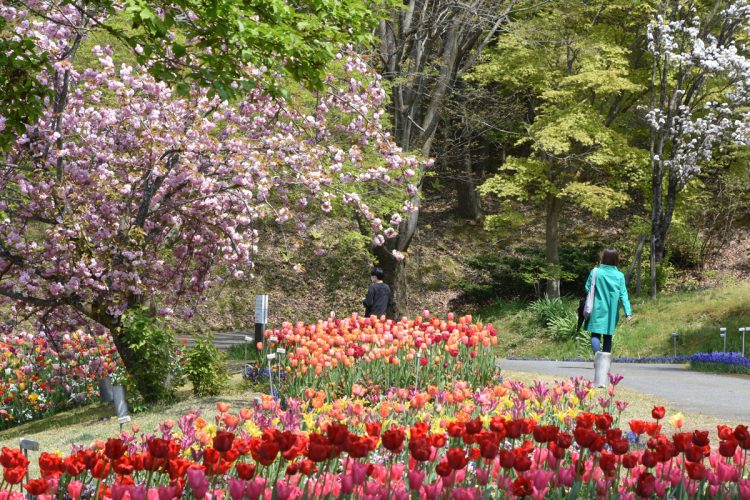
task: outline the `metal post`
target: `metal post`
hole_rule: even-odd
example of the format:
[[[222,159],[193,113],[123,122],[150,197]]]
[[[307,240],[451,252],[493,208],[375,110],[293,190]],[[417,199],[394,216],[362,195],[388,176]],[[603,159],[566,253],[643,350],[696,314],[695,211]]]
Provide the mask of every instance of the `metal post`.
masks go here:
[[[270,392],[273,397],[273,381],[272,360],[276,358],[276,354],[275,353],[271,353],[267,355],[268,368],[269,372],[269,382]]]
[[[671,336],[673,341],[674,357],[678,356],[677,355],[677,341],[678,333],[675,332],[671,334]]]
[[[244,341],[245,339],[244,346],[244,365],[246,368],[247,364],[247,347],[248,343],[252,343],[254,339],[253,337],[249,336],[244,336]]]
[[[726,352],[726,344],[727,336],[726,332],[727,330],[725,327],[721,327],[720,330],[720,336],[723,337],[724,341],[724,345],[723,352]]]
[[[268,312],[268,295],[256,295],[255,312],[255,339],[263,345],[264,340],[264,334],[267,322]]]
[[[745,357],[745,334],[749,327],[740,327],[739,330],[742,334],[742,356]]]

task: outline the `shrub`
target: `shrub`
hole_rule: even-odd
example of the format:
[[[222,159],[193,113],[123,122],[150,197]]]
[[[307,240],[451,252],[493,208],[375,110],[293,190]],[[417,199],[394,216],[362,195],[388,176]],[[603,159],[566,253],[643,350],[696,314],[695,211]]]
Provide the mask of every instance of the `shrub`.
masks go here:
[[[533,312],[535,320],[541,325],[547,327],[553,319],[561,317],[565,315],[567,308],[561,299],[558,298],[552,299],[546,297],[532,303],[528,308]]]
[[[576,312],[566,309],[562,315],[552,318],[548,324],[548,329],[555,340],[563,341],[565,340],[574,339],[576,335],[577,320],[578,320]]]
[[[174,399],[174,389],[182,384],[182,354],[173,333],[155,318],[146,307],[128,311],[123,318],[122,335],[139,359],[143,361],[130,371],[129,375],[136,383],[126,384],[132,396],[137,397],[136,386],[140,389],[140,395],[146,403],[153,403],[159,401],[168,401]]]
[[[553,266],[545,260],[543,247],[522,247],[515,249],[513,255],[482,255],[465,260],[470,268],[480,272],[480,278],[464,281],[458,284],[468,299],[477,302],[486,302],[501,298],[512,298],[533,299],[539,297],[543,280],[558,276],[561,280],[561,294],[582,296],[586,280],[590,271],[597,262],[602,245],[596,242],[586,244],[562,245],[560,249],[560,266]]]
[[[193,392],[198,396],[214,396],[220,394],[228,379],[228,375],[226,363],[226,355],[213,345],[213,336],[206,335],[187,350],[184,370],[193,387]]]

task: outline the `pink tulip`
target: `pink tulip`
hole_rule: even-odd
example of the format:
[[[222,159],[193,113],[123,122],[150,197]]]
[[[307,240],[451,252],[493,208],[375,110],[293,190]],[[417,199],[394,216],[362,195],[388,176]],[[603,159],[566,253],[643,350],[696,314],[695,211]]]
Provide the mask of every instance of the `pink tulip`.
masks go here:
[[[351,472],[352,478],[354,485],[359,485],[363,484],[367,477],[367,472],[369,468],[369,464],[364,464],[353,460],[351,467]]]
[[[739,481],[739,488],[740,496],[742,500],[750,500],[750,479],[743,479]]]
[[[423,485],[425,496],[427,500],[437,500],[440,496],[441,491],[443,486],[442,481],[439,477],[434,483]]]
[[[247,482],[246,489],[246,493],[247,497],[251,500],[258,500],[264,493],[266,486],[266,479],[261,477],[257,477]]]
[[[158,498],[160,500],[172,500],[178,497],[179,493],[179,489],[178,486],[159,486],[157,490]],[[151,491],[149,489],[149,497]]]
[[[352,474],[345,474],[341,476],[341,491],[347,495],[351,494],[354,488],[354,482]]]
[[[153,487],[148,489],[147,496],[147,500],[160,500],[159,495],[157,488],[153,488]]]
[[[83,487],[83,483],[78,480],[73,480],[68,484],[67,489],[68,493],[72,500],[79,500],[80,498]]]
[[[296,498],[301,495],[301,491],[296,485],[292,484],[288,485],[284,480],[279,480],[276,482],[276,486],[275,490],[278,500],[287,500],[291,499]]]
[[[236,478],[230,478],[228,481],[229,494],[232,500],[242,500],[245,494],[246,482],[243,480]]]
[[[479,485],[484,486],[487,484],[489,477],[489,471],[485,469],[479,468],[476,471],[476,473],[477,481]]]
[[[734,465],[721,462],[717,463],[717,478],[719,483],[734,482],[738,481],[739,475],[739,471]]]
[[[205,475],[204,471],[198,468],[193,467],[189,467],[186,473],[188,481],[188,485],[190,486],[194,498],[200,499],[204,498],[208,490],[209,482]]]
[[[407,475],[408,475],[408,480],[409,488],[413,490],[417,490],[418,491],[421,487],[423,483],[425,476],[425,472],[417,470],[410,470]]]

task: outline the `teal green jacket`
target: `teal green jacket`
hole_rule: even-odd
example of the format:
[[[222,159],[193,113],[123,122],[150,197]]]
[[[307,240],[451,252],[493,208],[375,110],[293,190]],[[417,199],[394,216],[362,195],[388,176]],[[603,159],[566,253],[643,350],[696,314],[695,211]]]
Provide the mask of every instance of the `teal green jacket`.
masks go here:
[[[593,308],[592,313],[584,325],[584,329],[592,333],[614,335],[619,318],[619,304],[622,303],[626,316],[631,316],[632,312],[630,304],[624,275],[614,266],[601,264],[597,271]],[[592,270],[585,285],[585,289],[588,295],[592,282],[593,270]]]

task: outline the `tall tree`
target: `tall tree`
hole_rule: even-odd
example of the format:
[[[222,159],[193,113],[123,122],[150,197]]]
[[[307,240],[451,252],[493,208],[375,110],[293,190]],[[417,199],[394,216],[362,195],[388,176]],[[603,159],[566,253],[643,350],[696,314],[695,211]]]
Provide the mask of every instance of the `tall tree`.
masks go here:
[[[391,111],[396,142],[406,151],[418,150],[425,157],[430,156],[437,127],[441,119],[441,112],[454,88],[456,80],[472,66],[477,57],[508,20],[509,13],[521,2],[517,0],[470,0],[466,2],[455,0],[409,0],[401,7],[394,9],[391,16],[380,21],[378,33],[380,38],[378,54],[380,61],[380,72],[389,83],[391,90]],[[408,217],[401,221],[398,236],[375,248],[375,255],[386,274],[386,281],[393,287],[397,314],[402,315],[408,310],[408,298],[404,270],[406,253],[416,231],[420,201],[419,184],[410,202],[413,209]]]
[[[341,78],[330,76],[309,110],[265,92],[260,85],[232,104],[196,86],[183,97],[139,67],[115,66],[109,48],[95,47],[99,65],[78,72],[67,58],[78,34],[51,40],[48,34],[57,32],[54,17],[62,14],[68,22],[76,20],[76,10],[52,11],[34,25],[23,17],[13,18],[19,30],[33,29],[28,36],[40,46],[54,47],[58,73],[41,73],[37,78],[50,83],[52,97],[39,121],[31,122],[0,161],[0,301],[12,304],[40,322],[52,322],[54,328],[70,328],[89,321],[109,330],[127,368],[143,363],[121,332],[122,313],[158,294],[165,300],[164,310],[180,308],[188,297],[201,296],[208,287],[220,281],[219,268],[240,278],[250,275],[258,241],[255,225],[265,219],[305,232],[309,212],[330,212],[338,202],[353,205],[364,218],[372,218],[367,192],[389,188],[395,198],[420,165],[414,157],[402,155],[380,120],[385,92],[360,58],[350,53],[341,54]]]
[[[648,48],[653,57],[646,119],[650,128],[651,192],[652,198],[651,227],[651,296],[655,299],[657,291],[656,272],[664,257],[666,239],[673,217],[678,195],[711,157],[717,148],[732,142],[747,144],[750,119],[750,61],[746,35],[750,25],[750,6],[744,1],[687,2],[669,0],[659,2],[653,19],[648,26]]]
[[[545,253],[550,268],[545,272],[547,297],[560,297],[559,253],[561,218],[567,205],[576,205],[606,219],[609,211],[628,202],[627,187],[636,182],[646,163],[645,152],[630,145],[630,138],[618,121],[631,111],[646,88],[631,69],[634,59],[638,59],[637,33],[633,22],[623,24],[622,19],[634,16],[629,2],[575,2],[550,4],[533,14],[516,20],[509,32],[500,36],[498,43],[474,72],[474,78],[481,82],[498,86],[499,90],[524,102],[526,110],[514,147],[516,152],[508,157],[497,175],[488,180],[481,188],[482,194],[492,194],[507,202],[534,203],[541,207],[545,215]],[[486,223],[497,225],[491,216]],[[506,207],[512,211],[512,203],[506,203]]]

